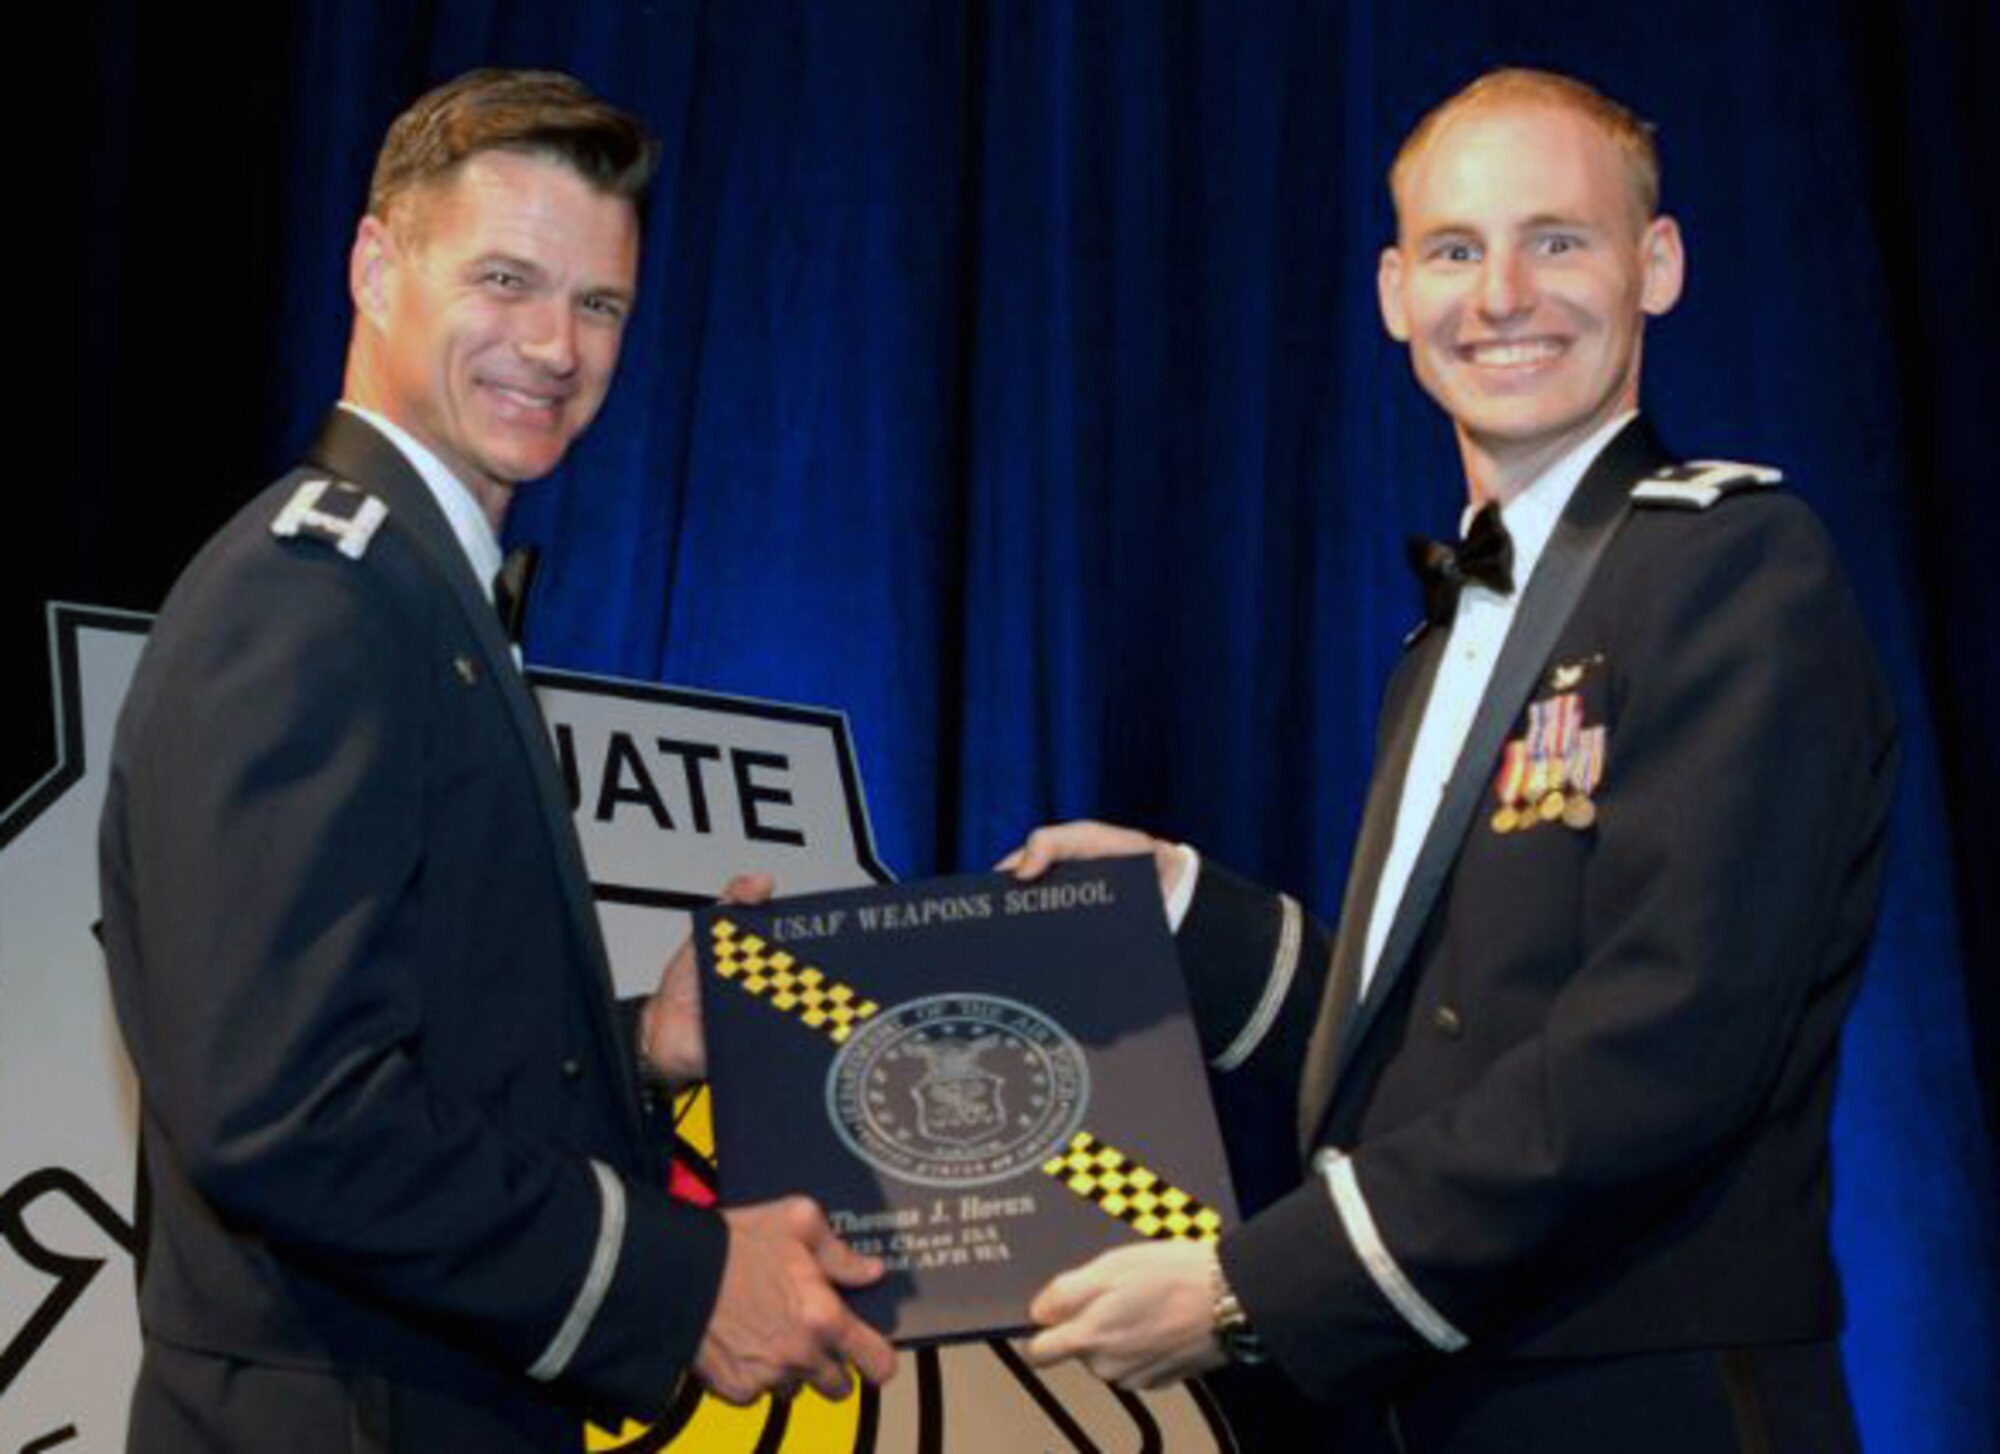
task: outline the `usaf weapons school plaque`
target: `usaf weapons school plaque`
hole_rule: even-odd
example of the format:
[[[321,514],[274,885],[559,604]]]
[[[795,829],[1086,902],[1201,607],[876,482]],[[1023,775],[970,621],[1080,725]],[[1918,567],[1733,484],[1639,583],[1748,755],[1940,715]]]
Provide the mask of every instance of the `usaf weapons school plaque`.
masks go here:
[[[696,922],[721,1199],[733,1206],[800,1192],[818,1199],[839,1236],[890,1266],[882,1283],[852,1295],[857,1311],[902,1344],[987,1336],[1027,1327],[1027,1303],[1052,1274],[1143,1237],[1212,1241],[1237,1215],[1207,1083],[1150,857],[1063,864],[1033,884],[990,874],[705,909]]]

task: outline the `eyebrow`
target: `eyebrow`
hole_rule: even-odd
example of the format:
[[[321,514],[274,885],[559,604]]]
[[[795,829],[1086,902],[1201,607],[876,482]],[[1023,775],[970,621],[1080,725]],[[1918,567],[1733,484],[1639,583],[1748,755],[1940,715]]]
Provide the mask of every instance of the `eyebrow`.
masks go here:
[[[1581,231],[1597,231],[1597,226],[1574,214],[1557,212],[1544,212],[1534,214],[1516,224],[1514,230],[1528,232],[1557,228]],[[1413,241],[1418,244],[1459,237],[1479,237],[1484,231],[1477,224],[1461,221],[1443,221],[1413,235]]]
[[[1545,212],[1533,215],[1523,222],[1522,230],[1539,230],[1553,227],[1584,231],[1594,230],[1595,225],[1581,217],[1568,213]]]
[[[468,270],[474,271],[498,265],[519,273],[541,277],[546,275],[544,269],[532,260],[502,251],[496,250],[478,254],[467,261],[466,266]]]

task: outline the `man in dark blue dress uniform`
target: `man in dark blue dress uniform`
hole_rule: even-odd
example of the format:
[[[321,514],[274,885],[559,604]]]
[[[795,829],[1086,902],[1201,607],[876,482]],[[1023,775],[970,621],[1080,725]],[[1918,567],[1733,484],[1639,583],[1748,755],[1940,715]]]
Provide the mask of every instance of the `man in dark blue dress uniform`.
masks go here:
[[[1889,698],[1849,589],[1820,523],[1761,466],[1676,461],[1638,415],[1644,325],[1677,302],[1685,269],[1679,228],[1658,209],[1660,172],[1649,127],[1571,78],[1510,70],[1486,76],[1427,116],[1403,147],[1391,176],[1399,236],[1380,256],[1380,309],[1423,386],[1453,421],[1469,492],[1463,541],[1419,550],[1428,610],[1387,688],[1374,775],[1337,927],[1147,834],[1088,823],[1039,830],[1008,863],[1027,876],[1059,858],[1142,851],[1156,856],[1202,1033],[1218,1074],[1266,1081],[1295,1108],[1301,1182],[1207,1252],[1174,1246],[1121,1249],[1053,1281],[1037,1303],[1037,1359],[1080,1358],[1103,1376],[1139,1386],[1264,1356],[1321,1409],[1314,1447],[1368,1451],[1829,1451],[1856,1447],[1837,1343],[1842,1307],[1829,1244],[1828,1132],[1841,1025],[1856,988],[1879,898],[1897,747]]]
[[[876,1277],[803,1199],[716,1213],[671,1202],[641,1121],[638,1077],[701,1071],[689,959],[678,956],[636,1027],[617,1012],[587,880],[544,729],[493,605],[499,529],[516,484],[548,474],[596,412],[611,381],[636,286],[641,204],[655,149],[636,122],[561,75],[478,71],[423,97],[391,129],[351,254],[355,317],[343,397],[302,464],[236,515],[189,566],[162,610],[120,720],[102,829],[104,939],[120,1022],[142,1085],[142,1148],[151,1191],[140,1299],[146,1353],[132,1408],[131,1446],[148,1451],[575,1450],[584,1414],[658,1416],[686,1373],[737,1401],[809,1382],[829,1393],[893,1370],[890,1348],[847,1311],[836,1288]]]

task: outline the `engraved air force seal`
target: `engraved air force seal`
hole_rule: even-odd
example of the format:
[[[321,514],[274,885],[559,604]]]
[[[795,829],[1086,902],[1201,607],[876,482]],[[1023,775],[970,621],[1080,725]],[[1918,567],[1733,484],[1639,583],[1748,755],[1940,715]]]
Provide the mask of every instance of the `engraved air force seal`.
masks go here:
[[[1002,996],[939,993],[883,1010],[848,1039],[829,1069],[825,1092],[830,1121],[848,1150],[886,1175],[924,1186],[965,1187],[994,1183],[1039,1165],[1079,1129],[1089,1105],[1089,1074],[1081,1048],[1061,1026],[1038,1010]]]

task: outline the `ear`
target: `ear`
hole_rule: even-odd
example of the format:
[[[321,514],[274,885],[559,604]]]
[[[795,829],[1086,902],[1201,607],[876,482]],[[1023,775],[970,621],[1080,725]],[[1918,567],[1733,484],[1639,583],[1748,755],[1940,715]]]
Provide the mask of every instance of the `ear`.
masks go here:
[[[357,318],[365,318],[380,328],[385,324],[388,311],[389,274],[394,265],[393,242],[386,224],[372,215],[364,215],[359,224],[351,251],[349,273],[350,291]]]
[[[1680,299],[1685,281],[1685,257],[1679,226],[1672,217],[1663,215],[1654,219],[1648,224],[1641,241],[1642,286],[1641,307],[1646,314],[1657,317],[1668,313]]]
[[[1404,274],[1404,261],[1398,246],[1392,244],[1382,250],[1378,264],[1378,300],[1385,328],[1391,337],[1398,342],[1409,342],[1410,332],[1402,291]]]

